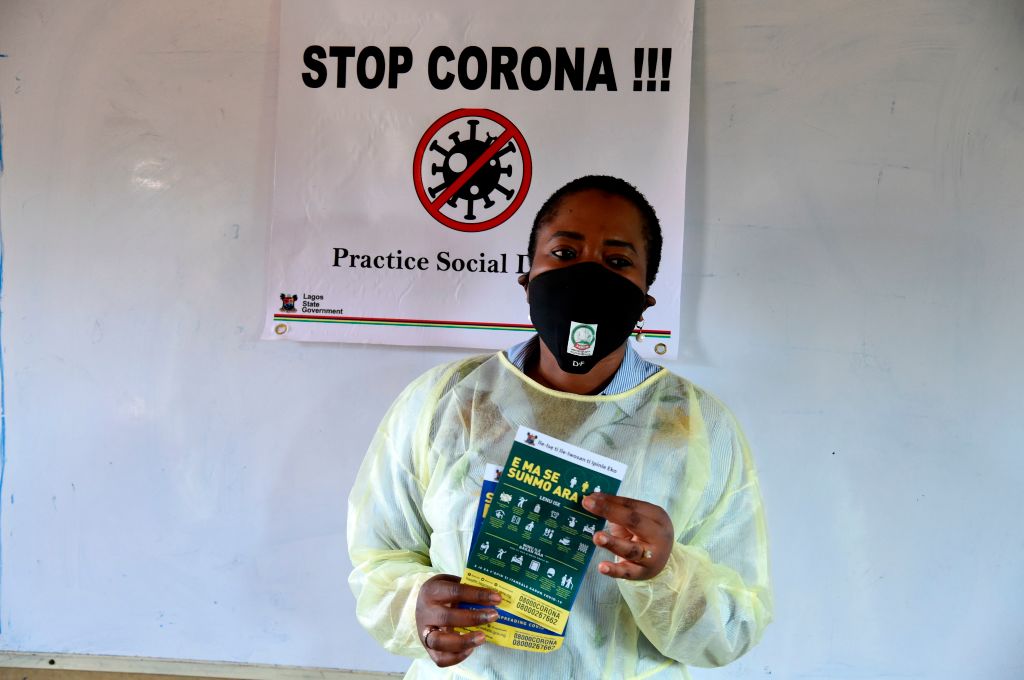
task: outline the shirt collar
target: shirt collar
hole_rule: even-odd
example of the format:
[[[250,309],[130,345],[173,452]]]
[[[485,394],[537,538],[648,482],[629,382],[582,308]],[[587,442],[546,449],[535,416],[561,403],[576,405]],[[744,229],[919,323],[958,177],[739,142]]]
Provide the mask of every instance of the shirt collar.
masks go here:
[[[625,354],[622,362],[612,379],[600,394],[605,395],[613,395],[625,392],[637,386],[663,368],[645,360],[636,352],[631,343],[627,341]],[[528,339],[508,349],[505,353],[509,361],[519,370],[525,374],[525,368],[539,350],[539,336],[535,334]]]

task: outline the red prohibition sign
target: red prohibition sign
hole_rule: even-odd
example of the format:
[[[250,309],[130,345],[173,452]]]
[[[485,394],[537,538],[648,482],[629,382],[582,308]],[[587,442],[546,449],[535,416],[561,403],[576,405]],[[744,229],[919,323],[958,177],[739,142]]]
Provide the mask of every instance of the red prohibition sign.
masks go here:
[[[439,118],[427,129],[416,148],[413,164],[413,175],[414,185],[421,204],[435,220],[452,229],[464,232],[481,232],[494,228],[506,221],[518,210],[525,198],[530,185],[532,173],[532,162],[530,153],[524,137],[511,121],[495,111],[484,109],[465,108],[452,111]],[[522,180],[508,206],[498,214],[480,222],[460,221],[442,213],[441,208],[454,197],[483,169],[487,173],[486,164],[507,151],[501,151],[510,141],[514,141],[521,158],[522,168]],[[493,141],[488,137],[488,145],[435,196],[430,195],[424,185],[422,166],[425,154],[438,132],[446,125],[460,119],[484,119],[502,126],[503,132]],[[475,122],[471,121],[471,130],[475,135]]]

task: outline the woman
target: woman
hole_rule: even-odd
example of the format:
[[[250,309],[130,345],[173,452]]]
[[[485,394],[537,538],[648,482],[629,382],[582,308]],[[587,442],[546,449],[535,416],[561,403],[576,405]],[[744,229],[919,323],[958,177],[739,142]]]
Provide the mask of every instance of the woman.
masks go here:
[[[743,434],[725,407],[697,386],[637,356],[627,339],[654,299],[647,294],[660,262],[661,230],[654,210],[632,185],[610,176],[587,176],[564,185],[540,208],[530,238],[531,272],[521,278],[538,335],[506,352],[460,360],[428,371],[404,390],[383,420],[350,496],[348,526],[350,556],[355,567],[350,577],[360,622],[391,652],[416,657],[406,678],[689,678],[686,665],[719,666],[733,661],[756,643],[771,616],[765,529],[756,475]],[[547,655],[485,645],[482,632],[459,634],[453,629],[495,620],[498,593],[458,583],[467,557],[485,464],[503,464],[516,430],[521,424],[629,465],[618,496],[593,493],[583,505],[609,522],[593,539],[600,549],[573,607],[562,648]],[[573,336],[582,321],[596,333]],[[483,609],[459,609],[460,602],[486,605]]]

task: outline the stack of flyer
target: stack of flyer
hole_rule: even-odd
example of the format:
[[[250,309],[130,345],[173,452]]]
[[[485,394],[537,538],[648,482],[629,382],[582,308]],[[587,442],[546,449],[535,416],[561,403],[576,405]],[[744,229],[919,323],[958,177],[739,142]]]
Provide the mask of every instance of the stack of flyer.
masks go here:
[[[626,471],[626,465],[530,429],[520,426],[504,467],[487,466],[463,583],[499,591],[502,597],[498,621],[469,629],[484,631],[487,641],[500,646],[538,652],[551,652],[561,647],[570,612],[595,549],[592,536],[604,526],[604,520],[586,511],[580,502],[587,494],[597,492],[616,494]]]

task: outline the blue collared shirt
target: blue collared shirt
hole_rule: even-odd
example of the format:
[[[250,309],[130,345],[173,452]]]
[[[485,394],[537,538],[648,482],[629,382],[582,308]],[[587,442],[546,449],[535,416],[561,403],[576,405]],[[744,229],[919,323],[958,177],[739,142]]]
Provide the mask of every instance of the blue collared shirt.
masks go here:
[[[632,344],[627,341],[626,351],[621,364],[612,379],[600,394],[605,395],[619,394],[630,390],[658,372],[663,368],[644,359],[633,349]],[[536,355],[539,350],[539,336],[535,334],[530,338],[508,349],[506,354],[510,362],[521,371],[525,373],[525,367]]]

